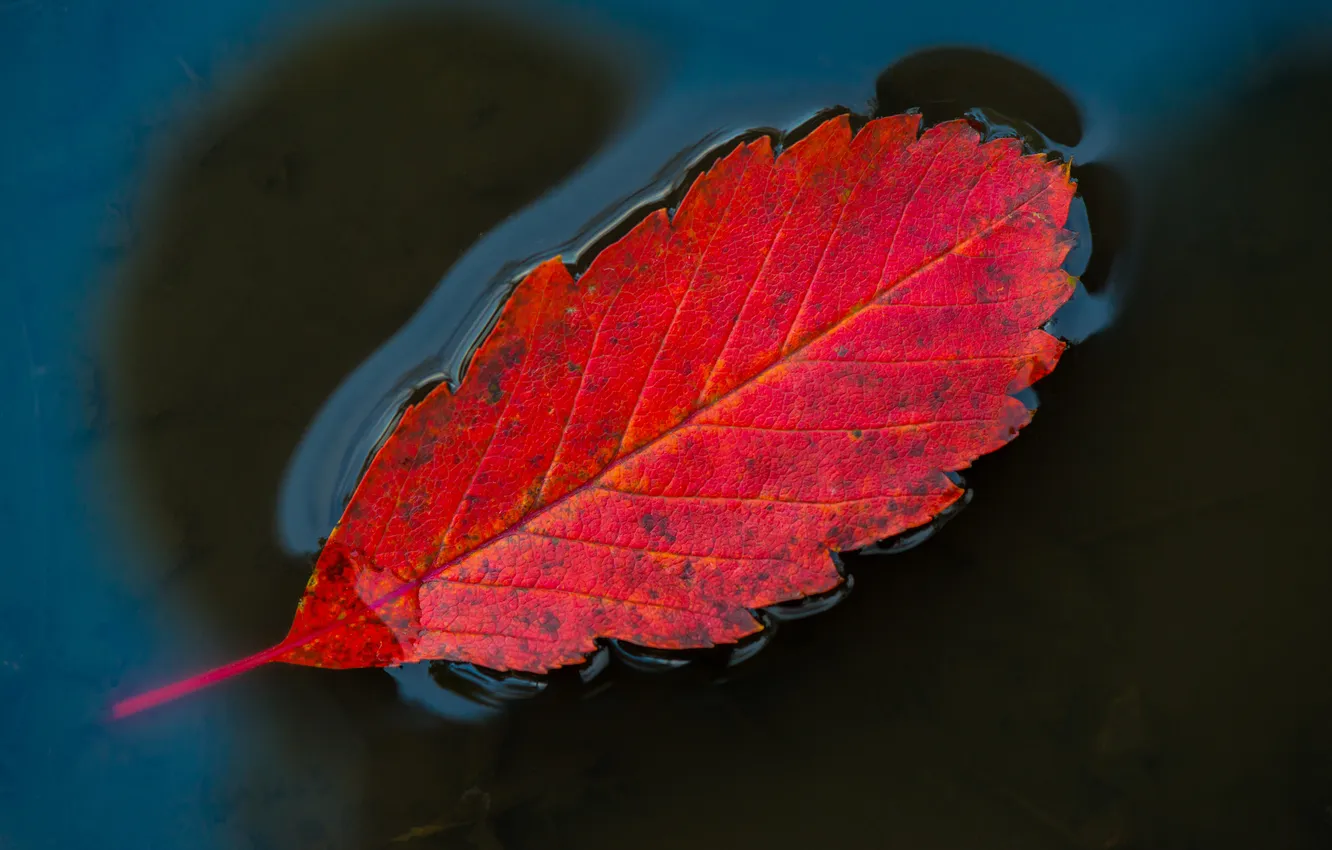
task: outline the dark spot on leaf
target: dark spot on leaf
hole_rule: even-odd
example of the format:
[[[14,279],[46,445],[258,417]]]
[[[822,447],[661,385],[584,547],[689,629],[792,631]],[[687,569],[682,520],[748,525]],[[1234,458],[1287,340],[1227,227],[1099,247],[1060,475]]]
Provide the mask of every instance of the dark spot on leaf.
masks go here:
[[[640,526],[650,534],[661,538],[669,542],[673,542],[677,536],[670,530],[667,517],[659,514],[647,513],[642,516],[639,521]]]
[[[559,617],[551,609],[545,609],[543,615],[540,627],[545,633],[553,637],[557,634],[562,623]]]

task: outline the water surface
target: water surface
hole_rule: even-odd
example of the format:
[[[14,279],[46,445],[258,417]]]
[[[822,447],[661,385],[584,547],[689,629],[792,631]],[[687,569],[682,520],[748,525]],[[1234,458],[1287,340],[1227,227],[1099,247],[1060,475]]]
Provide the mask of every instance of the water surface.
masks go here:
[[[1329,226],[1326,133],[1332,98],[1332,14],[1319,2],[1139,2],[1018,9],[1000,4],[580,3],[507,5],[488,17],[451,5],[225,1],[195,8],[133,0],[62,7],[33,0],[0,4],[0,162],[0,365],[7,587],[0,604],[0,847],[681,847],[1324,847],[1332,843],[1332,580],[1325,564],[1328,287],[1319,245]],[[787,624],[745,664],[646,673],[617,662],[588,685],[571,675],[489,714],[423,678],[274,667],[121,725],[104,722],[109,700],[269,645],[284,633],[316,548],[381,424],[418,381],[449,376],[477,321],[525,262],[582,247],[676,177],[707,146],[754,127],[791,128],[832,104],[868,112],[872,98],[942,118],[978,107],[1040,131],[1077,162],[1095,246],[1086,278],[1116,321],[1078,346],[1039,388],[1040,414],[1021,439],[967,471],[974,502],[928,542],[902,555],[847,558],[856,588],[835,610]],[[429,689],[456,697],[423,709]]]

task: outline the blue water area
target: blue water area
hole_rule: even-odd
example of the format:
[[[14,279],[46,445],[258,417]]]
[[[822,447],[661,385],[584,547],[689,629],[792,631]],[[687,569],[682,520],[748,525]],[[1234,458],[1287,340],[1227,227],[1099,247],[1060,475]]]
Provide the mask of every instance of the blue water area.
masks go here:
[[[1328,286],[1319,248],[1329,226],[1328,116],[1332,114],[1332,6],[1323,0],[1168,0],[1057,4],[594,0],[496,3],[88,0],[0,0],[0,540],[0,848],[682,847],[1332,847],[1332,583],[1325,556]],[[671,669],[624,653],[601,673],[496,684],[474,669],[336,672],[275,666],[128,721],[109,721],[111,701],[268,646],[283,636],[311,563],[376,440],[423,381],[452,380],[515,273],[556,252],[576,261],[641,206],[662,200],[709,149],[752,128],[787,130],[836,105],[858,112],[919,106],[930,120],[971,113],[1074,160],[1088,291],[1056,329],[1081,342],[1040,388],[1041,414],[1021,440],[967,473],[974,504],[909,553],[848,557],[856,591],[832,611],[786,623],[742,666]]]

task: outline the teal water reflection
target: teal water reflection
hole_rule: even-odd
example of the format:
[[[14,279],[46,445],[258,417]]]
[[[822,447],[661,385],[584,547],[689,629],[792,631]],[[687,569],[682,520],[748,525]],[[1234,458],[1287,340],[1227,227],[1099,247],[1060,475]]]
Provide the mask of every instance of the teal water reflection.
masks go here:
[[[124,0],[67,5],[0,2],[0,414],[6,590],[0,600],[0,847],[607,847],[636,846],[1317,847],[1332,843],[1332,644],[1324,547],[1327,287],[1316,246],[1327,228],[1325,134],[1332,83],[1326,3],[1166,0],[1017,10],[1002,4],[582,3],[507,5],[483,21],[447,5],[232,1],[193,5]],[[968,474],[976,502],[930,542],[893,560],[851,560],[857,589],[837,610],[783,627],[771,646],[717,684],[711,671],[615,676],[609,688],[564,680],[483,724],[455,724],[403,700],[384,673],[270,669],[129,724],[104,723],[111,698],[260,648],[281,634],[358,454],[404,379],[426,377],[510,264],[570,246],[656,181],[671,158],[743,128],[792,126],[831,103],[864,109],[882,71],[917,51],[953,45],[986,49],[1030,65],[1078,108],[1080,138],[1062,140],[1085,166],[1089,220],[1120,248],[1098,275],[1125,298],[1118,323],[1073,352],[1041,391],[1043,412],[1030,433]]]

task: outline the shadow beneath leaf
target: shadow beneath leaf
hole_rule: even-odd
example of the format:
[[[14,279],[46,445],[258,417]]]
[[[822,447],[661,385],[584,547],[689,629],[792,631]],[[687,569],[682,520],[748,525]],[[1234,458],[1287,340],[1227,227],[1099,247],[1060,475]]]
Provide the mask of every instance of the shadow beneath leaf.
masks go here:
[[[282,554],[274,535],[274,512],[280,477],[304,429],[342,378],[403,324],[476,237],[550,188],[595,153],[616,126],[630,95],[616,69],[552,37],[472,14],[423,12],[331,31],[263,68],[236,91],[219,97],[178,148],[146,205],[143,232],[120,280],[109,353],[115,434],[124,446],[161,559],[128,579],[139,592],[204,623],[161,651],[163,657],[223,660],[271,645],[285,633],[311,564]],[[214,792],[218,823],[264,846],[372,846],[413,819],[413,805],[433,814],[437,800],[467,790],[466,765],[489,746],[489,734],[445,729],[437,740],[397,698],[392,680],[377,670],[340,673],[285,668],[257,672],[208,697],[247,718],[249,748],[231,755],[235,775]]]
[[[980,49],[948,47],[923,50],[904,57],[880,74],[876,82],[875,97],[879,114],[892,114],[919,108],[927,125],[955,117],[969,109],[981,107],[1038,128],[1045,136],[1062,145],[1076,146],[1082,138],[1082,117],[1070,96],[1046,76],[1011,58]]]
[[[1323,527],[1329,510],[1325,322],[1332,304],[1318,241],[1329,226],[1326,198],[1332,167],[1321,151],[1332,104],[1332,71],[1324,58],[1270,57],[1220,115],[1176,116],[1182,134],[1129,139],[1121,165],[1138,243],[1126,271],[1133,279],[1117,324],[1069,351],[1059,370],[1038,385],[1042,409],[1020,439],[966,471],[976,500],[931,541],[900,555],[847,557],[857,588],[835,611],[783,628],[765,651],[731,671],[697,666],[653,676],[622,671],[593,689],[567,679],[516,710],[493,772],[486,828],[508,847],[615,849],[630,835],[641,849],[736,844],[776,848],[894,846],[1117,848],[1193,846],[1318,848],[1332,842],[1332,740],[1325,719],[1332,710],[1332,571],[1327,570]]]

